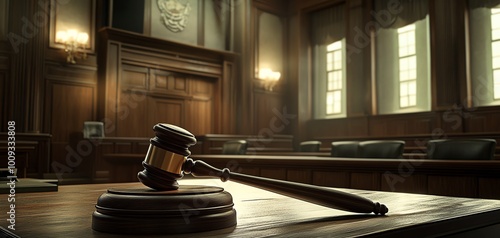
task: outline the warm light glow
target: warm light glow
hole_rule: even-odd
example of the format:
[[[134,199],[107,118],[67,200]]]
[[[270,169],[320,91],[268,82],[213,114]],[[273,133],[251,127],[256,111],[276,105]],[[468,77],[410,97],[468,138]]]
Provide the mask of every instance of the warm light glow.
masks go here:
[[[56,33],[55,42],[60,43],[65,45],[65,50],[68,54],[67,58],[67,62],[75,64],[76,63],[75,58],[81,58],[85,59],[86,57],[85,49],[87,45],[89,38],[88,33],[78,31],[73,29],[70,29],[66,31],[59,31]]]
[[[78,33],[78,35],[76,41],[81,44],[87,44],[89,37],[87,33],[83,33],[82,32]]]
[[[269,68],[263,68],[259,69],[257,77],[261,80],[263,85],[266,90],[273,91],[273,87],[276,85],[279,80],[281,76],[281,73],[273,70]]]
[[[61,43],[66,42],[68,39],[67,32],[65,31],[58,31],[56,34],[56,42]]]
[[[280,79],[282,73],[273,71],[272,70],[268,68],[264,68],[259,70],[259,74],[258,78],[264,80],[271,80],[276,81]]]

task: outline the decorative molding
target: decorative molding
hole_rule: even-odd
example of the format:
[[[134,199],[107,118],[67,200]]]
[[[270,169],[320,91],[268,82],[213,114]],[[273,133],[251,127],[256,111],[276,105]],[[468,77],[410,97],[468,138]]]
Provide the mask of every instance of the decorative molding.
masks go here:
[[[187,25],[190,12],[191,12],[191,7],[188,1],[184,4],[183,4],[177,0],[156,0],[158,8],[160,11],[162,19],[161,19],[166,28],[171,31],[175,33],[183,31]]]

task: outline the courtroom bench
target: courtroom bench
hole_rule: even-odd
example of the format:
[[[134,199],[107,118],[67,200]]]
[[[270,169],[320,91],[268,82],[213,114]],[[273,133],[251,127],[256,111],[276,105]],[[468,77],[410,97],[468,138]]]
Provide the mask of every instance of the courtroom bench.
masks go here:
[[[415,158],[421,159],[426,158],[427,148],[427,140],[444,139],[495,139],[497,142],[494,159],[496,160],[500,160],[500,133],[491,133],[446,133],[442,135],[426,134],[398,135],[400,136],[360,136],[338,137],[312,137],[311,140],[317,140],[322,142],[322,147],[320,148],[320,152],[325,153],[330,153],[331,149],[331,143],[338,141],[357,141],[380,140],[400,140],[405,141],[403,156],[408,159]]]
[[[247,151],[264,152],[289,152],[293,151],[293,136],[289,135],[280,135],[276,134],[271,137],[265,137],[258,135],[240,135],[218,134],[207,134],[203,135],[195,135],[197,141],[196,145],[192,146],[189,150],[194,154],[222,154],[222,147],[225,142],[233,140],[244,140],[248,142]]]

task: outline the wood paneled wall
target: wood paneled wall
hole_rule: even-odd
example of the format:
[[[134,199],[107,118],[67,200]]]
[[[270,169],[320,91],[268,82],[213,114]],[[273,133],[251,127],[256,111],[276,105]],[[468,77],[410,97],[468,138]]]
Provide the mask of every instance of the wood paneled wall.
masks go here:
[[[236,119],[231,113],[236,105],[234,101],[222,103],[223,100],[230,100],[228,95],[234,88],[230,82],[234,80],[234,67],[235,55],[225,52],[221,52],[184,45],[177,43],[154,39],[113,29],[105,29],[101,31],[102,39],[100,44],[104,46],[101,50],[103,68],[99,68],[100,72],[99,83],[101,90],[99,96],[99,116],[108,125],[106,135],[121,137],[153,137],[152,126],[157,123],[169,123],[183,127],[195,134],[221,133],[225,131],[234,132],[230,122]]]

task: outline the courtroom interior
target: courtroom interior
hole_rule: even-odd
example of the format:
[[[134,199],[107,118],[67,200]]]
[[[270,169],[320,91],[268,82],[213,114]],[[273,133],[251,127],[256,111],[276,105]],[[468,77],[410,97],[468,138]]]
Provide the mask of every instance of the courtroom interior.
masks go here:
[[[175,125],[193,134],[196,141],[183,156],[204,161],[215,167],[253,176],[316,186],[344,189],[362,195],[365,190],[376,199],[405,194],[420,202],[420,195],[469,200],[451,200],[459,204],[479,204],[483,201],[500,202],[500,0],[144,0],[0,0],[0,167],[2,182],[16,176],[16,194],[57,194],[78,190],[76,186],[93,186],[102,190],[87,199],[95,204],[97,197],[112,185],[140,184],[137,173],[144,171],[153,147],[162,147],[152,127]],[[269,229],[269,233],[247,233],[237,228],[224,234],[267,236],[281,231]],[[483,224],[500,230],[500,220],[487,217]],[[443,231],[444,236],[462,231],[457,227],[452,231]],[[295,236],[322,235],[326,233],[299,233]],[[13,194],[7,185],[0,193]],[[250,208],[239,205],[238,210],[250,212]],[[190,175],[186,175],[189,184],[197,180]],[[82,214],[82,220],[92,216]]]

